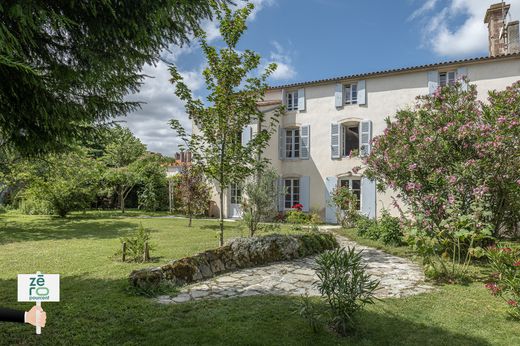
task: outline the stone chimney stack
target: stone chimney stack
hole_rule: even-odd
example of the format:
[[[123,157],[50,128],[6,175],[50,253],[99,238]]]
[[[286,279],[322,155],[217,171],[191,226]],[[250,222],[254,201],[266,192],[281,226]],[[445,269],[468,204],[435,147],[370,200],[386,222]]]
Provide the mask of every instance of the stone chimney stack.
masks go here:
[[[502,2],[491,5],[486,12],[484,20],[484,23],[488,24],[489,54],[491,56],[514,53],[520,52],[519,33],[519,26],[517,21],[507,23],[506,19],[509,11],[510,5]]]

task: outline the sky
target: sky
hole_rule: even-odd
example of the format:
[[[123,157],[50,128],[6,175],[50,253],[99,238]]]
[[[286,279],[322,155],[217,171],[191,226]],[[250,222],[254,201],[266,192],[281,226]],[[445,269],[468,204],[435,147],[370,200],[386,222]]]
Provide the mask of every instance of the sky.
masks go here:
[[[270,86],[425,64],[471,57],[487,56],[488,52],[487,26],[483,21],[486,9],[497,0],[274,0],[249,0],[255,4],[255,9],[248,21],[248,27],[239,44],[238,49],[251,49],[260,54],[264,65],[274,61],[279,67],[269,79]],[[186,129],[191,130],[191,124],[184,111],[184,103],[174,95],[174,88],[169,81],[168,65],[160,61],[156,66],[144,65],[142,72],[147,76],[138,94],[128,95],[128,99],[143,102],[142,107],[120,120],[152,151],[171,156],[178,150],[179,139],[168,124],[170,119],[179,119]],[[196,97],[202,98],[206,95],[205,86],[201,73],[205,65],[199,44],[195,41],[189,45],[181,47],[172,46],[162,53],[163,60],[175,64]],[[204,21],[202,25],[211,44],[221,44],[217,22]],[[520,19],[520,0],[509,0],[511,20]],[[243,6],[243,1],[235,0],[238,6]]]

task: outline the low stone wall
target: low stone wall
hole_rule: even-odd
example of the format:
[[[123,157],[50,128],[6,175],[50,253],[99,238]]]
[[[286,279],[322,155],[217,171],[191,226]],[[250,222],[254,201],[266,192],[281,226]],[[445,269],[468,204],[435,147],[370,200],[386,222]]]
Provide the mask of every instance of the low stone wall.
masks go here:
[[[203,252],[196,255],[176,260],[160,267],[142,269],[133,271],[128,278],[133,286],[146,287],[156,285],[165,280],[174,285],[182,285],[210,278],[222,273],[238,269],[256,266],[278,261],[287,260],[314,255],[338,247],[336,239],[332,234],[324,233],[310,233],[299,235],[284,235],[276,234],[259,237],[245,238],[238,238],[221,247]]]

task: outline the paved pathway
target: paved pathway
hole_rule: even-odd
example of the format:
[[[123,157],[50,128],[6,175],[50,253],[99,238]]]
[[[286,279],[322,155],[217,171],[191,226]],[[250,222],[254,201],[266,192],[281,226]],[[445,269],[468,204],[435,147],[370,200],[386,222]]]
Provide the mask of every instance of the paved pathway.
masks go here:
[[[167,296],[158,297],[159,304],[180,303],[192,300],[260,295],[301,295],[307,293],[311,295],[320,295],[313,284],[317,279],[315,271],[315,256],[289,261],[279,262],[264,266],[244,269],[218,276],[207,280],[183,287],[178,295],[173,297]],[[417,265],[406,259],[388,254],[382,251],[360,245],[341,236],[336,236],[341,247],[354,246],[358,249],[363,251],[362,255],[367,265],[368,272],[375,278],[380,280],[380,288],[375,294],[379,297],[400,297],[417,294],[429,291],[433,288],[425,283],[422,269]]]

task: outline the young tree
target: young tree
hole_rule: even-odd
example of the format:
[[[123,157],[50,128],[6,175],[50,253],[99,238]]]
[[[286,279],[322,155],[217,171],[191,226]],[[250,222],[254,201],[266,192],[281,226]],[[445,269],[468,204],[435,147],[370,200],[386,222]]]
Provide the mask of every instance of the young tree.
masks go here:
[[[220,229],[219,242],[222,246],[224,239],[224,194],[230,183],[240,182],[266,164],[267,160],[263,159],[257,160],[256,154],[263,151],[276,128],[277,116],[283,109],[283,107],[276,111],[274,116],[267,118],[257,107],[257,102],[263,99],[267,86],[266,79],[277,67],[272,63],[257,77],[253,76],[260,63],[260,56],[250,50],[238,51],[236,47],[240,38],[246,29],[246,20],[254,6],[250,3],[245,7],[233,13],[226,5],[215,13],[220,22],[220,31],[226,47],[218,49],[209,45],[204,33],[198,32],[202,49],[206,58],[208,66],[202,73],[209,93],[207,99],[209,106],[205,106],[201,100],[195,99],[175,67],[170,68],[176,95],[186,102],[186,111],[196,128],[190,137],[178,120],[171,120],[171,126],[179,135],[193,154],[194,161],[201,166],[205,174],[217,184],[220,203]],[[265,125],[263,129],[247,143],[241,143],[241,134],[244,127],[257,121]]]
[[[243,199],[243,219],[249,228],[250,236],[254,236],[258,228],[258,224],[262,221],[266,220],[271,217],[276,213],[276,204],[278,200],[280,192],[277,185],[278,177],[277,173],[272,169],[264,171],[260,176],[251,177],[247,179],[244,185],[244,189],[245,195]]]
[[[92,128],[117,116],[121,116],[138,107],[138,103],[123,100],[125,95],[138,89],[143,77],[141,70],[143,65],[157,63],[161,52],[172,44],[179,45],[187,43],[189,34],[198,28],[198,22],[212,17],[211,4],[216,2],[208,0],[179,1],[175,0],[133,1],[99,0],[87,1],[51,1],[41,0],[31,1],[13,0],[1,2],[0,11],[0,81],[0,149],[15,149],[23,155],[38,154],[62,148],[93,133]]]
[[[179,178],[177,181],[177,187],[179,190],[181,203],[183,212],[189,217],[189,222],[188,226],[191,227],[192,223],[192,218],[194,214],[201,214],[208,210],[211,196],[211,188],[207,183],[203,171],[197,166],[186,163],[183,163],[179,174]]]

